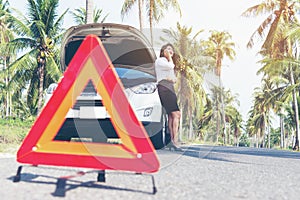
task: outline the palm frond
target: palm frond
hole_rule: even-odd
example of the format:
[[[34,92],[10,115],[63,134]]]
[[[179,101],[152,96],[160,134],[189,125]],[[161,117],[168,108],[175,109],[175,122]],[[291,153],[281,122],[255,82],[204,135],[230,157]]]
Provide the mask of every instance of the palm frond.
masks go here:
[[[138,0],[125,0],[121,10],[121,14],[122,18],[123,19],[125,15],[126,15],[130,12],[128,11],[131,10],[133,6]]]
[[[164,0],[164,6],[165,4],[167,11],[169,8],[170,7],[174,8],[175,11],[179,12],[181,18],[182,14],[182,12],[178,1],[176,0]]]
[[[37,64],[36,63],[35,56],[37,51],[34,49],[32,49],[32,50],[27,53],[26,53],[17,59],[9,65],[8,70],[15,71],[15,72],[24,70],[29,69],[27,70],[33,69],[35,68]]]
[[[278,0],[267,0],[259,4],[255,5],[249,8],[244,12],[243,11],[242,16],[247,17],[253,17],[271,12],[276,7],[276,3],[274,3]]]
[[[278,27],[280,20],[280,16],[276,17],[274,20],[267,18],[268,22],[266,22],[265,27],[270,26],[270,28],[268,32],[268,36],[267,34],[266,39],[262,46],[263,49],[267,49],[271,48],[273,43],[274,43],[274,38],[277,33],[279,32],[277,32],[279,25]]]
[[[9,20],[12,21],[12,27],[13,31],[15,31],[17,35],[22,36],[31,34],[30,33],[30,29],[28,25],[30,24],[30,20],[27,19],[21,12],[16,9],[11,9],[15,12],[9,15]]]
[[[57,61],[55,60],[55,56],[50,56],[48,57],[47,58],[46,72],[48,76],[49,74],[49,79],[50,77],[53,81],[57,82],[62,75],[62,74],[59,68],[59,65],[57,65]]]
[[[81,8],[74,9],[76,10],[71,12],[71,13],[75,22],[75,23],[80,24],[85,24],[86,22],[86,12],[85,8],[81,7]]]
[[[21,38],[21,37],[13,40],[8,43],[2,45],[1,48],[3,49],[10,54],[26,51],[27,50],[34,46],[34,45],[36,41],[34,41],[30,38]]]

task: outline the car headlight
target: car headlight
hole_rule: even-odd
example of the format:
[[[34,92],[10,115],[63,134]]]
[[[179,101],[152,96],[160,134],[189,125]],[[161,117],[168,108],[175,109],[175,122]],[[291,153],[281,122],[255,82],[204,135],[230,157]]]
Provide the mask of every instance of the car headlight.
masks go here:
[[[47,94],[53,94],[53,93],[57,87],[59,85],[57,83],[54,83],[50,84],[50,85],[46,91]]]
[[[146,83],[139,85],[131,88],[132,91],[137,94],[149,94],[153,93],[156,89],[156,84],[154,83]]]

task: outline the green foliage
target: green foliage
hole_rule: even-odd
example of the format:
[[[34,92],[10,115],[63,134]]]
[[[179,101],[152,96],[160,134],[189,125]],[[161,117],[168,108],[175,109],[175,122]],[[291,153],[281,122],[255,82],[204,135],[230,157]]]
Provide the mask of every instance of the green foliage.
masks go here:
[[[242,134],[239,140],[239,146],[248,147],[250,146],[250,141],[248,135],[244,133],[245,134]]]
[[[58,48],[60,47],[59,43],[64,32],[62,26],[63,18],[67,11],[67,10],[60,16],[57,15],[59,2],[58,0],[28,0],[27,12],[27,16],[23,15],[23,13],[16,11],[10,15],[10,19],[12,22],[12,29],[15,33],[17,37],[7,42],[5,46],[5,51],[9,53],[9,55],[16,55],[18,51],[24,54],[13,60],[9,64],[8,70],[11,70],[10,87],[14,88],[14,91],[19,91],[25,89],[25,85],[29,84],[26,103],[30,109],[31,114],[35,114],[41,110],[44,90],[51,83],[57,81],[61,74],[58,62],[59,54]]]
[[[33,123],[34,119],[30,118],[25,121],[22,121],[18,119],[7,118],[9,119],[0,119],[0,152],[6,152],[15,151],[18,146],[22,141],[27,134],[31,127]]]
[[[276,130],[272,130],[271,135],[270,142],[271,140],[271,148],[278,147],[280,147],[280,138],[281,136],[280,129],[274,129]]]
[[[177,76],[177,82],[176,86],[178,99],[180,107],[182,111],[182,126],[184,129],[184,126],[189,127],[188,136],[189,140],[192,140],[196,136],[191,134],[197,125],[199,118],[203,115],[206,102],[206,93],[203,87],[204,74],[205,70],[201,67],[205,65],[204,61],[203,54],[200,43],[197,39],[197,37],[203,30],[198,31],[195,35],[192,35],[192,27],[181,26],[179,22],[177,22],[177,30],[169,29],[164,29],[163,32],[167,35],[167,39],[165,38],[161,38],[162,42],[167,43],[172,43],[178,56],[175,69]],[[184,136],[184,131],[181,129],[182,137]],[[196,137],[200,138],[200,132]]]
[[[242,132],[242,123],[243,121],[242,116],[238,110],[239,102],[236,93],[234,96],[229,89],[227,90],[216,86],[211,89],[211,94],[208,95],[207,103],[205,107],[203,115],[199,118],[198,123],[199,133],[199,137],[212,141],[217,141],[217,137],[220,144],[224,143],[224,138],[227,144],[232,144],[236,143]],[[226,124],[226,139],[223,133],[225,130],[222,131],[222,134],[217,134],[217,130],[221,128],[220,126],[221,122],[220,120],[223,114],[221,104],[221,99],[223,99],[224,105],[224,112]]]
[[[153,44],[153,30],[152,32],[154,22],[159,22],[164,16],[165,11],[167,11],[170,7],[174,8],[175,11],[179,12],[181,17],[181,10],[179,4],[177,0],[151,0],[147,1],[139,0],[125,0],[122,7],[121,12],[121,16],[124,17],[132,8],[134,4],[138,3],[139,17],[140,27],[141,31],[143,28],[142,24],[143,20],[142,17],[142,13],[144,13],[144,9],[145,9],[147,14],[146,13],[149,23],[150,26],[151,44]]]
[[[265,132],[266,128],[271,126],[271,113],[273,112],[283,118],[285,128],[291,131],[296,130],[296,139],[295,148],[299,148],[298,142],[299,132],[299,120],[297,114],[299,110],[296,100],[299,95],[299,54],[294,52],[299,51],[299,46],[297,41],[299,41],[299,22],[296,15],[299,11],[299,1],[291,0],[274,1],[270,4],[263,1],[247,9],[243,14],[245,16],[257,16],[265,13],[267,17],[251,37],[247,46],[252,49],[256,38],[262,39],[263,44],[259,53],[263,58],[260,62],[263,65],[257,74],[263,74],[262,87],[255,90],[254,94],[255,98],[253,104],[254,104],[249,113],[249,118],[247,126],[250,135],[257,135],[256,145],[263,145],[268,143],[267,137],[269,133]],[[278,145],[278,131],[273,131],[271,135],[271,145]]]
[[[80,7],[82,8],[78,8],[71,12],[71,13],[76,24],[86,24],[86,8]],[[106,19],[108,16],[108,14],[107,14],[102,18],[101,18],[103,10],[95,8],[93,11],[93,22],[96,23],[103,23]]]

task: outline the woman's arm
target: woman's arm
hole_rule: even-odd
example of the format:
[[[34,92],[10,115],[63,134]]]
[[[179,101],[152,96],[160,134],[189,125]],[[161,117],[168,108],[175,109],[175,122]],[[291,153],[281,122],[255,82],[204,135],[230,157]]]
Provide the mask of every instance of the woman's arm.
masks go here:
[[[165,58],[163,57],[161,57],[157,59],[155,63],[156,67],[157,67],[162,70],[167,70],[174,69],[175,66],[171,58],[171,61],[169,61]]]

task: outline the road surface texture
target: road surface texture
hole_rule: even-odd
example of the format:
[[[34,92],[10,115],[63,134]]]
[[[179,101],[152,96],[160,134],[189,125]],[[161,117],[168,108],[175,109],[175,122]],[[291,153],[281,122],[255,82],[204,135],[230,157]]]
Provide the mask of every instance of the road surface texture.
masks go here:
[[[177,152],[166,150],[161,150],[157,151],[161,166],[160,170],[153,174],[157,191],[154,195],[153,188],[152,179],[150,175],[127,173],[116,171],[106,171],[106,182],[97,182],[97,172],[91,173],[91,169],[84,169],[61,167],[43,166],[35,167],[23,165],[20,182],[13,183],[13,179],[20,164],[17,163],[14,155],[0,154],[0,181],[1,185],[0,190],[0,200],[37,200],[60,199],[83,200],[105,199],[109,200],[116,199],[145,200],[149,199],[168,200],[182,199],[186,200],[197,199],[225,199],[277,199],[281,200],[288,199],[300,199],[300,153],[296,152],[263,149],[198,145],[183,146],[185,152]],[[57,186],[58,179],[63,176],[70,176],[78,174],[77,176],[69,179],[64,184]]]

